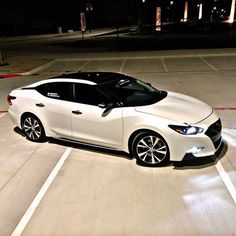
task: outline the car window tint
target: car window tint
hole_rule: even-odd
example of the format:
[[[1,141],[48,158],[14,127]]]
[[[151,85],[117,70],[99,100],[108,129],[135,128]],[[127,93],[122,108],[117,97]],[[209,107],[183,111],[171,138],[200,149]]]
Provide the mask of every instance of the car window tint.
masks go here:
[[[96,106],[101,103],[105,103],[109,102],[109,98],[101,91],[99,90],[97,86],[93,85],[81,84],[75,84],[75,101],[79,103],[91,105],[96,105]]]
[[[56,82],[52,83],[48,83],[37,87],[37,91],[43,95],[50,98],[62,100],[69,101],[73,101],[73,85],[72,83],[64,82]]]

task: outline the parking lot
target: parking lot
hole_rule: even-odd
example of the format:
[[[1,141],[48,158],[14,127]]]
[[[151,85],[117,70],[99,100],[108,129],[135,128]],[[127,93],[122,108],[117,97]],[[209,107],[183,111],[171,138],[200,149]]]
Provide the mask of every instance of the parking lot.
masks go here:
[[[74,58],[65,58],[56,60],[46,69],[40,71],[36,74],[17,78],[5,79],[0,80],[0,235],[10,235],[15,230],[15,235],[47,235],[180,235],[235,235],[236,229],[235,221],[236,217],[236,106],[235,94],[236,82],[236,53],[183,54],[154,56],[149,53],[133,54],[122,56],[113,53],[110,57],[99,55],[92,57]],[[77,71],[112,71],[125,73],[151,83],[156,88],[183,93],[201,99],[216,109],[222,119],[223,129],[224,147],[218,159],[205,162],[185,163],[181,166],[172,164],[166,167],[156,168],[148,168],[137,165],[135,160],[122,153],[90,148],[74,144],[62,143],[54,140],[44,143],[33,143],[25,139],[15,128],[7,113],[6,95],[13,89],[40,80],[67,72]],[[52,178],[51,172],[56,173]]]

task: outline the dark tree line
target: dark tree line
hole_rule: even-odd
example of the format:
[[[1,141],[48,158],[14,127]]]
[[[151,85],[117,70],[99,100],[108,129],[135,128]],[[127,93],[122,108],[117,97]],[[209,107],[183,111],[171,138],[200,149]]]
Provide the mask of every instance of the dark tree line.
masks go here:
[[[136,24],[140,19],[146,24],[154,24],[155,22],[156,6],[162,6],[162,16],[164,20],[178,22],[183,16],[184,4],[185,0],[174,0],[174,5],[170,6],[170,0],[146,0],[144,4],[141,0],[0,0],[0,35],[21,35],[47,33],[56,33],[59,26],[65,31],[69,29],[80,30],[80,12],[84,10],[89,17],[93,28],[94,27],[113,27],[131,24]],[[210,16],[210,12],[213,4],[217,4],[219,6],[226,6],[227,10],[229,11],[231,0],[188,0],[189,4],[189,16],[193,18],[197,16],[197,12],[196,3],[204,3],[203,12],[203,18],[207,20]],[[89,1],[93,6],[93,12],[86,12],[85,7]]]

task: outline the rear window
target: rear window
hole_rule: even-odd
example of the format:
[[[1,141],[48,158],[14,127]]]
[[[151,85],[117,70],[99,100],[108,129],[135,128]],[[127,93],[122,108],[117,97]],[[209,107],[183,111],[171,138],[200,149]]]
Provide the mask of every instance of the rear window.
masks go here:
[[[73,101],[73,85],[72,83],[64,82],[52,82],[54,83],[49,83],[38,86],[36,89],[39,93],[49,98],[68,101]]]

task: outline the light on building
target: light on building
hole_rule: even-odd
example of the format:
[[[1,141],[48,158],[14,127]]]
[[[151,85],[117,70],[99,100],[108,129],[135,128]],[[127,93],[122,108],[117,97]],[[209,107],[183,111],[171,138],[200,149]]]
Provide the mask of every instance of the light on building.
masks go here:
[[[161,31],[161,7],[156,7],[156,31]]]
[[[188,1],[185,1],[184,14],[184,21],[185,23],[188,19]]]
[[[201,4],[203,3],[199,4],[199,14],[198,19],[201,20],[202,18],[202,10],[203,4]]]
[[[234,21],[235,10],[236,0],[232,0],[231,9],[229,18],[228,22],[230,23],[233,23]]]

